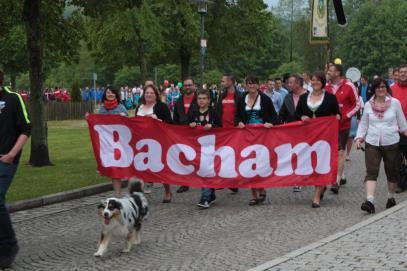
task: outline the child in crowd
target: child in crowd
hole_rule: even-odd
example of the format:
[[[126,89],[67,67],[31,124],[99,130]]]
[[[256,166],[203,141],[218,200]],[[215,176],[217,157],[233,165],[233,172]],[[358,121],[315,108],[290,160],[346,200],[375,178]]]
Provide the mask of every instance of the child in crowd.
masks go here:
[[[188,115],[189,121],[189,125],[191,128],[195,128],[198,126],[202,126],[205,130],[209,130],[213,127],[221,127],[220,120],[217,113],[210,105],[210,93],[205,90],[200,90],[197,95],[197,100],[198,108],[189,111]],[[201,199],[198,206],[204,209],[210,208],[208,207],[216,200],[215,191],[213,188],[202,188],[201,193]]]

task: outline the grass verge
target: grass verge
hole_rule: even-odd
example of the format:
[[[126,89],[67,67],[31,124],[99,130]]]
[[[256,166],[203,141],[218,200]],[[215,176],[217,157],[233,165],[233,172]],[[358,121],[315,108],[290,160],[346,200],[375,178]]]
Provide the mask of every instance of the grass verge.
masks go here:
[[[24,147],[23,154],[21,158],[19,167],[7,195],[7,202],[13,202],[18,200],[29,199],[41,196],[74,189],[105,182],[110,180],[98,175],[96,171],[96,162],[94,157],[86,121],[50,121],[48,124],[48,141],[50,158],[54,166],[35,168],[28,165],[30,150],[30,142]]]

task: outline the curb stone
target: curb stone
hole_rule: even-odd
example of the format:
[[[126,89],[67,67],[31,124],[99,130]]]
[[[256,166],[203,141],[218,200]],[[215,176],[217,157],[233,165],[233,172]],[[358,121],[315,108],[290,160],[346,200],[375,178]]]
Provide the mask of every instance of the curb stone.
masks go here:
[[[97,194],[113,190],[112,189],[112,183],[102,183],[104,184],[99,184],[85,187],[73,190],[62,192],[57,193],[36,198],[25,200],[21,200],[7,205],[8,209],[10,213],[29,209],[36,208],[52,204],[70,200],[77,199],[83,197]],[[126,187],[128,182],[129,181],[122,181],[122,187]]]
[[[275,259],[250,269],[247,271],[265,271],[273,267],[275,267],[281,264],[317,248],[332,242],[352,233],[360,229],[376,222],[404,208],[407,208],[407,201],[404,201],[389,209],[381,212],[344,230],[336,233],[299,249],[295,250]]]

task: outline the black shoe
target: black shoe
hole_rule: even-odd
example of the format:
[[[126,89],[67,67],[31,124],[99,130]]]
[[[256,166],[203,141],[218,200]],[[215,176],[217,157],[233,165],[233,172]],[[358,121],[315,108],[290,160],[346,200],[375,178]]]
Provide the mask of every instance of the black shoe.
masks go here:
[[[18,245],[14,245],[7,253],[2,253],[0,256],[0,269],[4,269],[10,267],[14,261],[15,258],[19,250],[19,249]]]
[[[189,189],[189,187],[187,186],[180,186],[176,192],[177,193],[183,193],[188,191]]]
[[[237,188],[230,188],[228,189],[232,191],[232,194],[235,194],[239,192],[239,189]]]
[[[340,181],[340,185],[345,185],[347,183],[347,179],[345,178],[341,178]]]
[[[330,189],[334,194],[338,194],[339,192],[339,185],[337,184],[333,184],[335,185],[332,185]]]
[[[320,208],[320,204],[313,202],[311,206],[313,208]]]
[[[364,211],[368,212],[369,214],[373,214],[375,213],[375,209],[374,204],[369,201],[366,201],[362,203],[361,208]]]
[[[396,204],[396,202],[394,198],[389,198],[386,204],[386,209],[388,209],[395,206]]]

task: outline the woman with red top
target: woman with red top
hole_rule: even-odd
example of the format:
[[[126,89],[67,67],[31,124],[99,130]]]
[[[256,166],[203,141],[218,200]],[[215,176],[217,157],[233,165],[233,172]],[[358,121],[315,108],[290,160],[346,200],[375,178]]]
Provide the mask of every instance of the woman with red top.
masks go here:
[[[98,114],[116,114],[124,116],[128,116],[128,114],[126,108],[119,102],[120,96],[119,91],[115,88],[112,86],[107,86],[104,91],[102,99],[102,103],[98,111]],[[121,180],[119,179],[112,179],[112,184],[114,189],[114,193],[116,197],[120,197],[122,193],[121,192]]]

